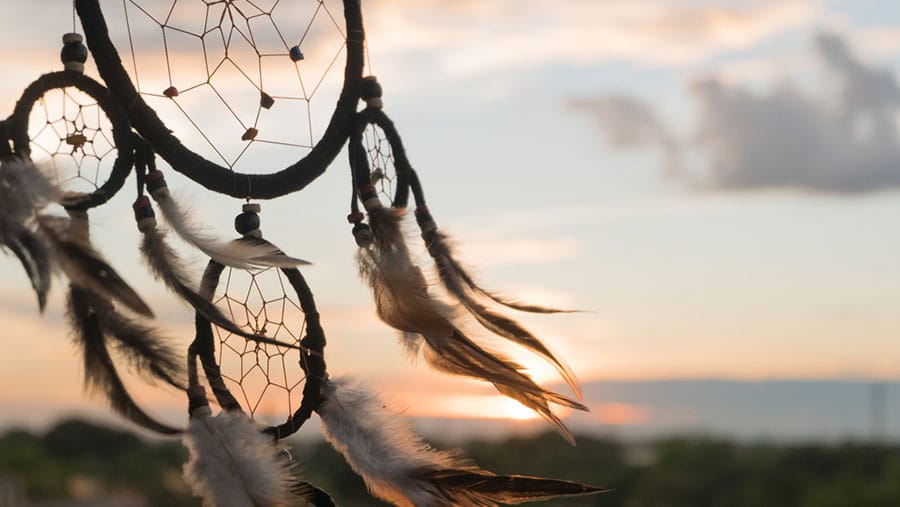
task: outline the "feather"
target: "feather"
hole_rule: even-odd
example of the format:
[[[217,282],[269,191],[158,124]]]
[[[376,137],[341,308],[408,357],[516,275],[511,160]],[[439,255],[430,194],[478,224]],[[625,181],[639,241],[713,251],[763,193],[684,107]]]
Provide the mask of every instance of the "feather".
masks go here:
[[[372,288],[378,316],[382,321],[404,333],[404,343],[413,354],[425,343],[424,357],[430,366],[446,373],[472,377],[491,382],[499,392],[516,400],[535,411],[551,423],[568,442],[574,444],[574,437],[549,407],[550,402],[581,410],[588,410],[584,405],[540,387],[514,362],[479,346],[465,335],[452,321],[452,308],[429,295],[426,280],[421,270],[412,261],[399,228],[400,213],[392,209],[376,208],[369,211],[374,241],[372,245],[360,248],[357,258],[361,276]]]
[[[251,333],[242,329],[225,316],[220,309],[210,302],[209,298],[203,296],[189,286],[189,278],[176,252],[166,243],[164,235],[154,226],[144,231],[144,235],[141,247],[141,251],[146,262],[157,279],[161,280],[174,292],[191,305],[194,309],[213,323],[229,332],[254,341],[295,348],[296,346]]]
[[[569,481],[517,475],[497,475],[481,470],[459,469],[428,471],[423,474],[428,480],[434,482],[449,496],[453,497],[454,505],[463,505],[467,502],[472,505],[492,505],[486,501],[506,504],[540,501],[561,497],[580,496],[608,492],[609,489]]]
[[[129,361],[138,373],[154,377],[179,389],[185,389],[183,365],[177,354],[157,335],[157,331],[138,322],[116,311],[112,304],[86,291],[81,291],[80,297],[84,297],[95,314],[101,329],[106,336],[115,340],[116,347]]]
[[[440,278],[448,292],[456,298],[482,326],[493,333],[535,352],[549,361],[556,369],[578,398],[582,400],[581,387],[571,368],[562,360],[558,358],[536,337],[514,320],[491,310],[473,298],[471,292],[476,291],[487,296],[496,301],[497,299],[477,286],[469,275],[454,258],[446,236],[435,228],[423,229],[422,235],[429,252],[437,265]],[[544,313],[560,312],[562,310],[544,309]]]
[[[7,247],[16,256],[23,266],[36,293],[40,311],[43,312],[51,279],[51,266],[49,252],[45,243],[32,232],[30,223],[36,213],[57,197],[57,189],[33,163],[16,160],[0,162],[0,245]]]
[[[491,382],[500,393],[513,399],[533,410],[550,423],[569,444],[575,445],[574,436],[550,408],[549,403],[556,404],[583,411],[589,410],[585,405],[543,388],[538,385],[527,375],[521,372],[522,366],[498,354],[486,351],[454,328],[450,339],[440,339],[438,335],[423,335],[426,346],[423,355],[426,361],[432,368],[446,373],[474,377]]]
[[[90,297],[85,290],[73,285],[69,291],[67,305],[67,316],[75,332],[76,341],[83,350],[85,383],[90,390],[102,392],[109,401],[112,408],[125,418],[147,429],[164,434],[176,434],[180,431],[157,421],[145,413],[130,396],[116,369],[108,350],[105,337],[97,314],[89,303]]]
[[[435,450],[413,431],[407,420],[391,410],[375,395],[342,379],[328,380],[323,390],[325,400],[318,409],[325,438],[347,461],[353,470],[363,478],[369,490],[373,495],[399,506],[410,507],[492,506],[497,501],[521,501],[595,492],[601,489],[566,482],[532,477],[498,476],[469,464],[458,452]]]
[[[101,256],[92,246],[85,232],[78,230],[85,227],[86,220],[78,218],[65,219],[60,217],[38,216],[39,229],[51,245],[60,266],[72,283],[89,291],[120,302],[133,311],[141,315],[152,317],[153,313],[147,305],[140,297]]]
[[[241,239],[228,242],[224,242],[212,237],[203,231],[190,221],[187,214],[181,207],[169,194],[168,189],[162,188],[151,193],[158,204],[167,222],[180,237],[203,252],[211,258],[224,265],[244,269],[269,266],[286,267],[309,264],[308,261],[287,256],[276,247],[270,243],[262,241],[245,241]]]
[[[49,253],[46,245],[30,231],[24,228],[15,234],[7,237],[6,246],[14,253],[21,263],[29,277],[32,286],[38,298],[39,309],[42,313],[45,309],[47,296],[51,283],[51,265]]]
[[[242,411],[225,411],[211,417],[209,405],[197,407],[192,414],[188,430],[182,439],[191,456],[183,468],[183,475],[196,496],[203,498],[203,505],[207,507],[255,507],[288,505],[288,489],[292,481],[286,462],[278,455],[278,451],[256,425]]]
[[[31,162],[16,159],[0,162],[0,216],[2,221],[21,224],[52,202],[59,200],[60,196],[59,189],[46,176],[40,168]]]
[[[435,223],[427,212],[417,212],[417,216],[425,243],[430,255],[434,260],[438,268],[441,279],[448,291],[461,298],[468,296],[467,291],[476,293],[504,306],[524,312],[549,314],[554,313],[572,313],[572,311],[516,302],[495,294],[482,288],[455,257],[448,236],[438,229]]]

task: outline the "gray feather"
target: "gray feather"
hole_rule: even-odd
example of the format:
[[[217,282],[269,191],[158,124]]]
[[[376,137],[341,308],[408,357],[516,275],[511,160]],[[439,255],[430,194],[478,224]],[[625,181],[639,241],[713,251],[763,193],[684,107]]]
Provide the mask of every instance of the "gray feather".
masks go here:
[[[169,194],[167,190],[152,195],[158,204],[167,222],[178,235],[187,242],[200,250],[210,257],[223,265],[245,269],[271,266],[284,267],[294,267],[298,265],[309,264],[309,262],[288,256],[268,242],[262,242],[238,240],[223,242],[212,237],[192,223],[187,214]]]

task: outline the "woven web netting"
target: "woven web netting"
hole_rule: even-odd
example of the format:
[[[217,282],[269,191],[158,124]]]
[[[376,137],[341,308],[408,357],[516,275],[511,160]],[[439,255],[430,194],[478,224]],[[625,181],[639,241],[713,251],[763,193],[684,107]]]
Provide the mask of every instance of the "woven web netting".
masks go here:
[[[110,23],[110,32],[137,89],[145,101],[184,144],[203,157],[235,171],[267,174],[299,160],[318,142],[334,109],[342,83],[346,49],[342,1],[336,0],[122,0],[117,24]],[[297,351],[271,345],[254,343],[215,327],[218,360],[225,380],[235,397],[254,418],[268,424],[281,423],[298,405],[304,378]],[[297,344],[304,333],[304,319],[293,290],[279,270],[248,271],[225,268],[214,301],[241,327],[280,341]]]
[[[298,364],[298,351],[274,345],[252,342],[214,326],[217,339],[217,358],[227,385],[237,399],[253,418],[268,424],[282,423],[297,407],[303,386],[304,375]],[[293,289],[279,269],[271,268],[250,271],[226,268],[222,274],[214,302],[226,311],[234,323],[249,331],[290,344],[298,345],[305,331],[305,319]]]
[[[122,0],[121,26],[110,26],[114,40],[122,50],[124,63],[141,95],[181,141],[210,160],[243,172],[271,172],[273,166],[297,160],[318,140],[334,107],[342,80],[341,71],[345,50],[341,1],[295,0]]]
[[[394,163],[394,156],[390,144],[386,138],[384,133],[378,126],[369,124],[363,132],[363,145],[366,149],[371,175],[371,180],[378,191],[383,203],[388,204],[393,201],[397,175]]]
[[[102,109],[93,98],[73,87],[50,89],[38,99],[31,110],[28,133],[32,159],[41,166],[49,169],[50,175],[62,190],[77,192],[93,192],[107,179],[116,156],[116,151],[111,132],[111,123]]]

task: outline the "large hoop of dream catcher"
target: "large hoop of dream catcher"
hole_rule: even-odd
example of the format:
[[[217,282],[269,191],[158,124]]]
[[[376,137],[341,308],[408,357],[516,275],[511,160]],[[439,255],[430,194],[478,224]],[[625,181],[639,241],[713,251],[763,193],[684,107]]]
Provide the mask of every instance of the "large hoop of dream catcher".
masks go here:
[[[187,148],[170,131],[156,113],[144,100],[129,77],[113,44],[98,0],[75,0],[76,8],[86,35],[88,45],[95,60],[99,72],[112,94],[126,110],[135,130],[151,144],[156,152],[176,170],[210,190],[238,198],[269,199],[285,195],[302,189],[323,173],[338,154],[347,138],[358,102],[362,75],[364,34],[359,0],[343,0],[346,40],[346,59],[343,84],[336,106],[323,135],[307,154],[295,163],[277,172],[266,174],[248,174],[236,172],[208,160]]]

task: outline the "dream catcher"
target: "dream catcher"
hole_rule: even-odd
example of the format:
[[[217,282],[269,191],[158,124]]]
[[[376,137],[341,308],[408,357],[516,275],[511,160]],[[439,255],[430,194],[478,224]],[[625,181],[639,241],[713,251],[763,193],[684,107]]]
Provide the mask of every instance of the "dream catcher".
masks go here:
[[[456,452],[435,450],[361,383],[329,376],[326,364],[326,337],[312,291],[300,269],[309,264],[263,238],[261,200],[295,194],[326,171],[347,142],[352,186],[348,219],[356,242],[359,275],[371,288],[378,318],[399,332],[402,345],[437,371],[480,379],[544,417],[569,443],[575,440],[554,411],[555,405],[585,411],[575,374],[541,340],[508,315],[508,310],[546,314],[563,311],[515,302],[483,289],[454,256],[451,244],[426,205],[422,182],[407,157],[398,131],[383,110],[381,86],[374,77],[363,77],[364,35],[359,1],[123,0],[120,23],[108,25],[97,0],[74,1],[86,41],[77,32],[64,35],[61,57],[65,70],[44,75],[28,86],[8,119],[0,123],[0,242],[24,267],[43,311],[54,273],[62,273],[68,282],[67,314],[85,363],[86,384],[105,395],[115,411],[138,425],[163,434],[181,434],[190,453],[184,476],[205,505],[289,505],[294,497],[315,505],[334,505],[330,495],[300,478],[277,442],[297,431],[316,412],[326,438],[364,480],[372,494],[400,506],[492,505],[596,493],[603,489],[561,480],[495,474],[482,470]],[[151,308],[90,242],[89,210],[109,202],[132,177],[136,193],[133,208],[142,259],[154,277],[195,311],[195,335],[184,355],[156,329]],[[235,239],[219,239],[196,221],[163,175],[170,168],[209,190],[245,201],[234,220]],[[189,418],[186,430],[162,423],[133,400],[119,374],[121,361],[147,379],[167,384],[186,394]],[[550,391],[532,380],[519,364],[483,344],[483,334],[505,339],[548,360],[572,390],[571,396]],[[442,286],[429,286],[404,231],[411,199],[414,219]],[[201,278],[195,279],[172,238],[210,258]],[[84,74],[89,49],[103,84]],[[291,157],[280,170],[259,170],[286,156]],[[190,136],[199,142],[190,148],[180,140]]]

